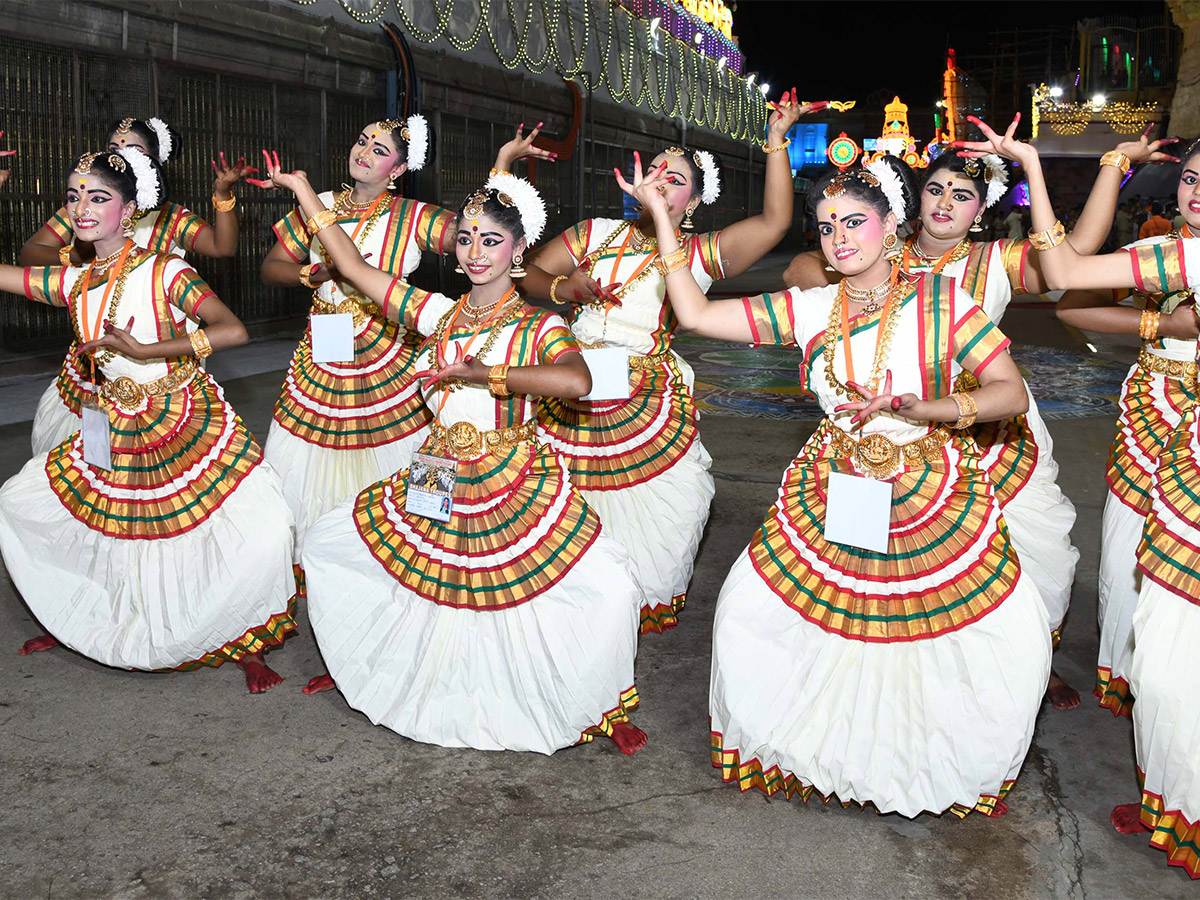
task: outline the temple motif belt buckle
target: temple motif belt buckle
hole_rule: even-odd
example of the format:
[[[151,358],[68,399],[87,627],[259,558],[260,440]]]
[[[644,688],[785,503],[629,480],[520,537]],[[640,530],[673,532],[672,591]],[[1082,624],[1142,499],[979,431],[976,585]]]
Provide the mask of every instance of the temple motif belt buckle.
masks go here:
[[[900,466],[900,451],[898,446],[883,434],[873,434],[862,438],[857,444],[855,457],[863,471],[875,478],[886,478],[895,472]]]
[[[451,426],[446,433],[447,445],[453,454],[460,457],[479,454],[482,450],[482,440],[480,430],[470,422],[460,421]]]

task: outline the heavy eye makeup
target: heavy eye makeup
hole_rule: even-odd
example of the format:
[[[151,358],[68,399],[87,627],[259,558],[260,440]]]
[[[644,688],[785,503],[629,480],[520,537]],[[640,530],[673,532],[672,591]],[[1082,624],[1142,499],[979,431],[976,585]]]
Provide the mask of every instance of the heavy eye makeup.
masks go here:
[[[1191,186],[1196,184],[1200,180],[1200,176],[1194,170],[1188,169],[1183,172],[1180,179],[1181,183]]]
[[[951,190],[952,198],[955,202],[965,203],[973,201],[977,199],[975,193],[971,190],[964,188],[955,188]],[[932,182],[926,186],[926,190],[931,196],[938,197],[942,196],[945,190],[943,186],[936,182]]]

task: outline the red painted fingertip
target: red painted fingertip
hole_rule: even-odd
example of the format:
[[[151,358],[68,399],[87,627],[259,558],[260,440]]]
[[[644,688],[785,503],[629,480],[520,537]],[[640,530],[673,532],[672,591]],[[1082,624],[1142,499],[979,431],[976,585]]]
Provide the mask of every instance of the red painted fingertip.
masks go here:
[[[813,111],[818,111],[826,108],[830,106],[830,101],[816,101],[811,106]]]
[[[902,402],[901,398],[897,397],[894,397],[891,402],[891,408],[894,410],[898,410],[901,408]]]
[[[536,127],[539,129],[541,129],[544,123],[545,122],[539,121]]]

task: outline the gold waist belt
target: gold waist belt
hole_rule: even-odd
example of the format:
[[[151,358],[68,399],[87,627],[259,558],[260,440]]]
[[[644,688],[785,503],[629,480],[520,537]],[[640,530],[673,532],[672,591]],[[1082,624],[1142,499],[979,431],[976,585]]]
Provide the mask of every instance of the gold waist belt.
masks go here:
[[[447,452],[458,459],[468,459],[480,456],[483,452],[496,453],[510,449],[522,442],[531,442],[535,440],[537,424],[535,418],[515,426],[483,431],[470,422],[460,421],[447,428],[435,421],[431,426],[431,433],[436,449]]]
[[[1168,359],[1155,355],[1143,347],[1138,355],[1137,364],[1139,368],[1150,372],[1193,382],[1197,381],[1198,367],[1196,362],[1190,361]]]
[[[652,371],[669,362],[672,355],[669,351],[657,354],[649,355],[630,356],[629,361],[629,366],[632,371]]]
[[[139,383],[127,376],[105,381],[100,387],[101,395],[120,406],[130,408],[138,406],[145,400],[155,396],[169,393],[190,383],[197,370],[196,363],[192,357],[183,357],[176,368],[163,377],[147,383]]]
[[[940,459],[942,449],[949,441],[952,435],[951,431],[944,423],[928,435],[903,445],[897,444],[882,434],[869,434],[857,440],[835,426],[831,430],[830,449],[834,457],[855,460],[859,469],[875,478],[883,478],[891,475],[899,468],[902,462],[907,465],[931,463]]]
[[[350,313],[353,317],[354,324],[357,328],[369,317],[382,315],[381,307],[365,298],[346,297],[336,304],[329,303],[319,296],[319,292],[313,291],[312,309],[315,314],[329,314]]]

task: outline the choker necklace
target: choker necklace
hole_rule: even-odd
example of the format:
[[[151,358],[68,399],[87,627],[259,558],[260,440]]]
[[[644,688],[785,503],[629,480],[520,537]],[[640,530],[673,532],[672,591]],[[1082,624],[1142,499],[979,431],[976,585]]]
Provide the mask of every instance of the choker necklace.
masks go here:
[[[343,184],[344,189],[337,199],[337,205],[344,210],[361,212],[369,208],[374,201],[370,200],[363,203],[357,203],[351,200],[353,188]]]
[[[95,274],[101,274],[113,265],[117,260],[124,248],[124,244],[113,253],[104,257],[96,258],[93,263]]]
[[[865,304],[863,313],[869,315],[879,311],[880,307],[879,300],[887,297],[892,283],[890,275],[889,278],[872,288],[867,290],[856,289],[846,281],[842,282],[847,298],[853,301]]]

